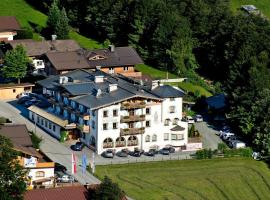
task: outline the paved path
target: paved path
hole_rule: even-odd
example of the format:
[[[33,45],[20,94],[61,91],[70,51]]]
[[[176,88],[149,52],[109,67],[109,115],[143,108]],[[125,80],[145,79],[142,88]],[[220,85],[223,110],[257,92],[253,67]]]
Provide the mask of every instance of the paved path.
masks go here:
[[[202,134],[203,140],[203,148],[211,148],[213,151],[213,149],[217,149],[218,143],[220,143],[223,141],[217,135],[218,131],[214,129],[211,125],[207,124],[207,122],[197,122],[199,123],[195,123],[195,128]]]
[[[67,147],[59,142],[59,141],[52,137],[47,133],[38,127],[36,127],[36,134],[43,139],[41,145],[41,149],[50,159],[63,165],[67,167],[69,174],[71,171],[71,155],[72,151]],[[22,107],[13,102],[6,102],[0,101],[0,115],[10,119],[13,123],[26,124],[28,130],[35,131],[35,125],[30,121],[23,116],[27,114],[26,109]],[[74,177],[82,184],[96,184],[101,182],[95,177],[87,172],[83,175],[81,167],[79,163],[81,163],[81,157],[77,157],[78,162],[77,166],[78,170]]]

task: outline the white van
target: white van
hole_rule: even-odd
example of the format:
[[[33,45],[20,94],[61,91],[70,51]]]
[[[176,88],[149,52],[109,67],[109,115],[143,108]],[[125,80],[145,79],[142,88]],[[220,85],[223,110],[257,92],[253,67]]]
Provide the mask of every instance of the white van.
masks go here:
[[[247,145],[243,142],[239,140],[236,140],[232,141],[232,147],[236,149],[243,148],[247,147],[245,146]]]

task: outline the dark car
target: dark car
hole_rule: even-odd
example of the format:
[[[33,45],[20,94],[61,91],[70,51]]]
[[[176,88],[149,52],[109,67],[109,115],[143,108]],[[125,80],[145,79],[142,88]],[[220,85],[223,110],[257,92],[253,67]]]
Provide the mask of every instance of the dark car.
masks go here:
[[[130,155],[136,157],[140,157],[144,152],[145,151],[138,149],[136,149],[132,152],[130,152]]]
[[[175,148],[171,146],[167,147],[169,148],[169,152],[171,153],[175,153]]]
[[[109,149],[105,151],[101,154],[101,155],[106,158],[113,158],[115,154],[114,150],[110,149]]]
[[[24,97],[19,98],[17,102],[19,104],[23,104],[27,101],[32,100],[32,97],[28,96],[24,96]]]
[[[161,153],[159,154],[168,155],[170,154],[170,147],[166,147],[162,148],[159,152]]]
[[[41,101],[36,99],[32,99],[30,100],[25,102],[24,105],[25,107],[29,107],[33,105],[35,105]]]
[[[67,168],[59,163],[55,163],[55,171],[57,171],[66,172],[67,170]]]
[[[83,144],[85,143],[80,142],[76,142],[74,146],[73,144],[71,147],[72,150],[77,151],[81,151],[85,145]]]
[[[146,151],[145,154],[147,156],[155,156],[158,152],[158,151],[154,149],[150,149],[147,153]]]
[[[117,152],[116,155],[120,157],[128,157],[129,153],[129,151],[125,149],[121,149],[123,150]]]

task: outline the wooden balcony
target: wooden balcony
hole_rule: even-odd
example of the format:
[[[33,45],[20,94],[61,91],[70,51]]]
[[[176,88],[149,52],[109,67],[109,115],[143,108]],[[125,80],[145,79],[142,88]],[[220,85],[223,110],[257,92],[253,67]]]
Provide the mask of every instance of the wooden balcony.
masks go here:
[[[120,136],[132,135],[143,134],[144,134],[145,130],[145,128],[143,127],[141,128],[132,128],[120,129]]]
[[[81,131],[85,133],[89,133],[90,129],[90,126],[86,125],[78,125],[77,128],[81,130]]]
[[[130,115],[128,116],[121,116],[121,120],[120,121],[121,123],[134,122],[141,121],[145,121],[145,115]]]
[[[146,104],[144,101],[137,101],[135,102],[125,102],[121,104],[121,109],[134,109],[141,108],[145,108]]]
[[[38,162],[36,166],[36,168],[53,168],[55,165],[55,163],[53,162]]]

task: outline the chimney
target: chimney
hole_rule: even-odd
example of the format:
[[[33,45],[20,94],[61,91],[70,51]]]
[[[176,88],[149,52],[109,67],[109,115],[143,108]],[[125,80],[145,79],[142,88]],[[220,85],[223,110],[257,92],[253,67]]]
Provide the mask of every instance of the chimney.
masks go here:
[[[109,45],[109,48],[110,52],[115,52],[115,46],[113,45]]]
[[[94,79],[95,83],[100,83],[104,82],[104,76],[95,76],[95,81]]]
[[[51,35],[52,42],[53,41],[57,39],[57,35],[53,34],[55,35]]]
[[[96,95],[96,97],[100,97],[102,93],[101,89],[98,89]]]
[[[109,92],[113,92],[113,91],[117,90],[117,84],[109,84]]]

